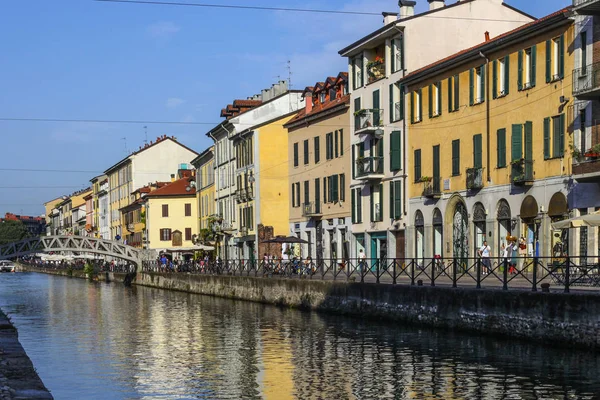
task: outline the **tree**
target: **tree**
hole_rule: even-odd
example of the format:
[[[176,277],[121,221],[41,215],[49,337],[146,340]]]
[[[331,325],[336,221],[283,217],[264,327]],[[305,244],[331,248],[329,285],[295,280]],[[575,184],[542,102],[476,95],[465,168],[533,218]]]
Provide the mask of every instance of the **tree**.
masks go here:
[[[7,220],[3,220],[0,224],[0,245],[6,244],[8,243],[17,242],[29,237],[29,233],[25,225],[20,221]]]

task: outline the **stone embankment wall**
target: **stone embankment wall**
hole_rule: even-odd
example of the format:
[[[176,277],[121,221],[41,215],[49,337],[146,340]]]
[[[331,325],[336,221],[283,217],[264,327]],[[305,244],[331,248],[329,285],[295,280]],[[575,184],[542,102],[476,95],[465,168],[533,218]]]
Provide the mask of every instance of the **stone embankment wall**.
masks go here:
[[[600,296],[593,293],[546,293],[523,290],[482,290],[441,287],[367,284],[312,280],[180,274],[139,273],[132,284],[137,285],[276,305],[288,307],[363,317],[384,319],[396,322],[520,338],[553,344],[600,349]],[[110,281],[123,282],[125,274],[109,274]],[[60,270],[43,272],[62,274]],[[106,275],[99,278],[104,281]]]

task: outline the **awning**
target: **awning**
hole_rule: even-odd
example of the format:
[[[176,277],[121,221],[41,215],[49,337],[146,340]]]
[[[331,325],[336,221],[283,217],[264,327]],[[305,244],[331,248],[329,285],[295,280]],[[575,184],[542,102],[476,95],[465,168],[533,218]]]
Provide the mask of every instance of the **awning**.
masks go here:
[[[553,223],[552,226],[553,229],[563,229],[584,227],[587,226],[592,227],[596,227],[600,226],[600,211],[594,213],[577,217],[564,220]]]

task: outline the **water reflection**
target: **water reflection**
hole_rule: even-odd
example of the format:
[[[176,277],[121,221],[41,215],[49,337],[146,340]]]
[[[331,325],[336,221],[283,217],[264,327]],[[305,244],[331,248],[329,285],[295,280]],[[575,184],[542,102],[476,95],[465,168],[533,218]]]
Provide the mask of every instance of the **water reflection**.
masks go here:
[[[34,274],[2,274],[0,278],[0,306],[12,316],[19,329],[20,338],[42,377],[57,399],[154,399],[158,398],[245,399],[502,399],[592,399],[600,390],[600,381],[597,377],[600,358],[593,354],[465,335],[426,330],[280,309],[262,305],[136,287],[129,290],[121,285],[93,284],[78,280]]]

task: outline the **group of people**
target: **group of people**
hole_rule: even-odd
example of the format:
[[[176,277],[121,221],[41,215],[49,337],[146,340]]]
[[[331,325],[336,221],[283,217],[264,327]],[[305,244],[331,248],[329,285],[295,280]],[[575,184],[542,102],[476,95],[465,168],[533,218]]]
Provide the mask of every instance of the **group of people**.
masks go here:
[[[508,273],[513,275],[518,273],[517,264],[518,257],[522,257],[526,256],[527,245],[524,237],[522,236],[518,239],[509,235],[506,243],[503,241],[500,248],[500,256],[504,264],[508,265]],[[484,274],[488,274],[492,269],[491,260],[492,254],[492,250],[487,241],[484,240],[483,245],[478,249],[477,254],[481,259],[482,271]]]

